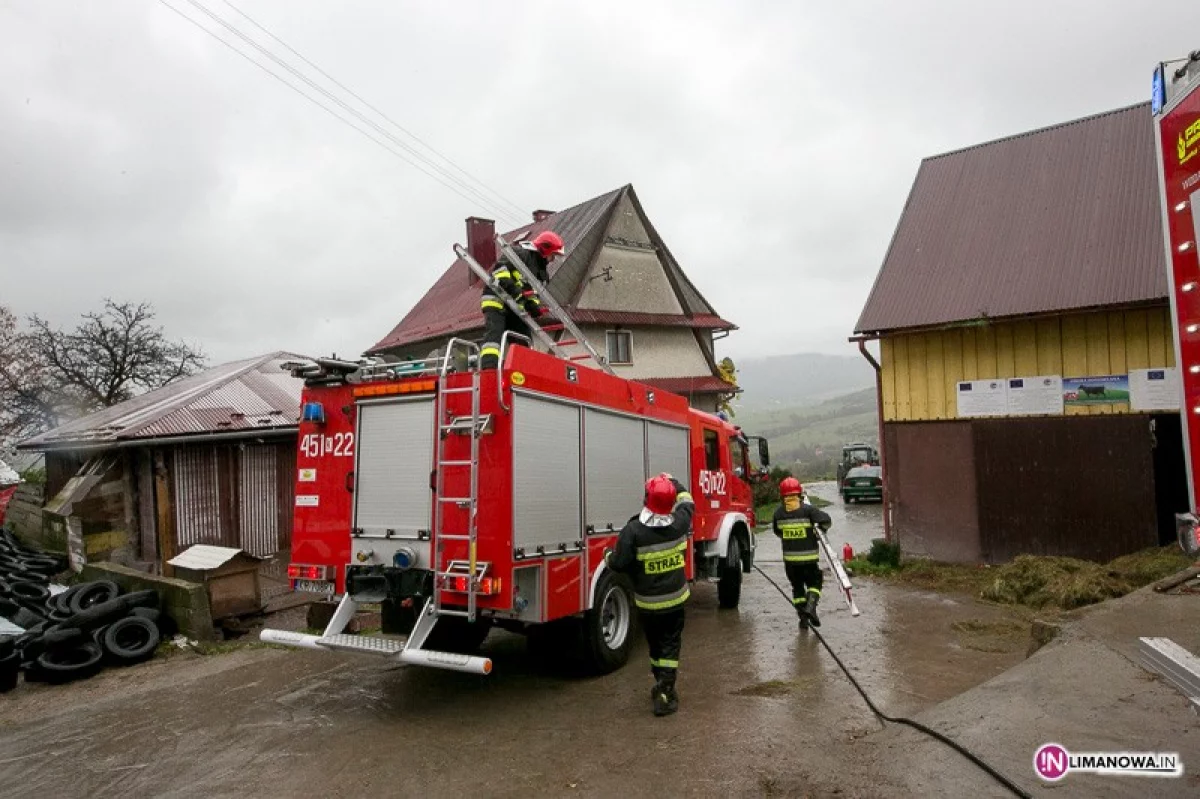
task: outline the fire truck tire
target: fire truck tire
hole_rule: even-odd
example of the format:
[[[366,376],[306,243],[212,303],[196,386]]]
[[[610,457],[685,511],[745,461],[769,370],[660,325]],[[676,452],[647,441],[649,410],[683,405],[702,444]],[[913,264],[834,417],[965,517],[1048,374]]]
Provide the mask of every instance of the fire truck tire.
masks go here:
[[[597,583],[594,607],[584,614],[577,650],[579,663],[586,671],[596,674],[606,674],[623,666],[628,660],[635,638],[634,634],[635,620],[632,592],[626,579],[606,570]]]
[[[723,609],[735,609],[739,606],[742,580],[742,543],[737,534],[730,536],[727,557],[720,562],[717,588],[719,607]]]

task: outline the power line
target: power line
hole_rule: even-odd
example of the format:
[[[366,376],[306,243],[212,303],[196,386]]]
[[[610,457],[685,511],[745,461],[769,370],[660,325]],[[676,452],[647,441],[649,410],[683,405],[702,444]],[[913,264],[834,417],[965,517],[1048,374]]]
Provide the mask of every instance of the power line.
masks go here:
[[[327,90],[248,36],[236,27],[220,17],[196,0],[185,0],[192,6],[203,13],[299,79],[332,101],[453,183],[474,195],[477,201],[497,212],[500,217],[507,217],[509,213],[498,206],[474,187],[458,179],[439,166],[430,161],[408,144]]]
[[[436,174],[387,144],[325,104],[319,99],[308,94],[299,87],[220,36],[214,31],[207,28],[198,21],[190,17],[164,0],[159,0],[160,4],[172,11],[246,60],[317,106],[379,146],[469,202],[477,205],[481,204],[492,213],[496,213],[498,219],[509,219],[519,225],[524,224],[523,220],[515,220],[508,212],[497,209],[495,205],[480,195],[478,191],[449,176],[444,176],[444,171],[432,164],[429,165],[443,176]],[[252,45],[324,94],[337,102],[357,117],[381,132],[386,138],[393,141],[405,150],[412,152],[412,148],[406,145],[387,132],[338,100],[287,65],[279,61],[252,41]],[[426,159],[414,153],[422,162],[429,163]],[[235,31],[242,39],[247,38],[239,32]],[[187,2],[197,5],[192,0]],[[208,11],[200,6],[203,11]]]
[[[342,83],[247,14],[228,0],[221,1],[265,34],[288,50],[306,64],[399,130],[423,146],[433,154],[447,163],[461,174],[481,187],[499,201],[504,203],[522,216],[527,212],[521,205],[507,198],[461,167],[456,163],[390,117],[384,112]]]

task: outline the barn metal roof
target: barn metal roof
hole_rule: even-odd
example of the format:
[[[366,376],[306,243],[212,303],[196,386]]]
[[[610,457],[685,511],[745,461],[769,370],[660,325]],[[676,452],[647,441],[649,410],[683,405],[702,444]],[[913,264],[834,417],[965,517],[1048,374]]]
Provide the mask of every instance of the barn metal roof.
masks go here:
[[[669,324],[727,329],[735,326],[722,319],[688,279],[647,218],[630,184],[503,235],[510,241],[533,236],[551,228],[563,238],[567,256],[551,264],[548,289],[576,322],[582,322],[588,312],[576,310],[571,304],[595,257],[603,245],[610,218],[622,198],[628,197],[641,216],[652,241],[658,246],[665,267],[685,311],[684,315],[662,314],[644,323],[656,325]],[[368,351],[373,353],[484,327],[479,304],[480,283],[471,283],[472,274],[463,260],[456,260],[390,333]]]
[[[126,441],[244,431],[249,435],[262,430],[284,430],[298,427],[300,396],[303,382],[280,369],[283,362],[303,358],[287,351],[274,353],[220,365],[71,422],[23,442],[18,447],[24,450],[48,450]]]
[[[865,333],[937,326],[976,319],[1030,315],[1165,301],[1167,289],[1155,163],[1154,128],[1148,104],[1144,103],[925,159],[921,165],[882,267],[854,330]]]

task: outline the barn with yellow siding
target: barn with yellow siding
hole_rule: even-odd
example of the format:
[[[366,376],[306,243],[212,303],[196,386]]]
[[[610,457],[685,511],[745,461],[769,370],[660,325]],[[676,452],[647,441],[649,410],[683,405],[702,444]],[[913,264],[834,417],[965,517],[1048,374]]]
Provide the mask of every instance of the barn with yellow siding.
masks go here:
[[[1079,405],[1069,402],[1041,413],[961,413],[960,383],[1051,376],[1056,379],[1126,376],[1143,369],[1170,377],[1177,355],[1170,319],[1154,160],[1153,127],[1148,105],[1142,104],[926,159],[920,168],[888,252],[856,328],[855,341],[879,341],[878,380],[889,530],[906,552],[944,560],[1002,562],[1022,553],[1067,555],[1103,560],[1172,538],[1174,511],[1188,509],[1178,408],[1134,406],[1133,400]]]

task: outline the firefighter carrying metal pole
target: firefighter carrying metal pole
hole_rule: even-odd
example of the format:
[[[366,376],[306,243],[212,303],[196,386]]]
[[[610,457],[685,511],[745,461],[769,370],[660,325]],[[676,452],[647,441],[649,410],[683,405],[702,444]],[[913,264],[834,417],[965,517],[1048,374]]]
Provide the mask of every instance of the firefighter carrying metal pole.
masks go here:
[[[615,549],[606,551],[605,562],[614,572],[627,574],[633,580],[635,604],[649,645],[651,669],[656,682],[651,693],[653,712],[658,717],[678,711],[678,697],[675,689],[684,625],[684,605],[690,595],[685,568],[690,529],[695,507],[692,497],[684,485],[669,474],[664,473],[650,479],[646,484],[643,510],[629,521],[619,534]]]
[[[816,611],[821,595],[823,576],[820,566],[820,545],[814,526],[827,531],[832,523],[831,516],[810,505],[802,504],[802,486],[794,477],[787,477],[780,482],[781,507],[776,510],[772,524],[773,532],[782,539],[782,547],[785,570],[792,587],[793,603],[799,618],[799,629],[804,632],[810,624],[815,627],[821,625]]]

